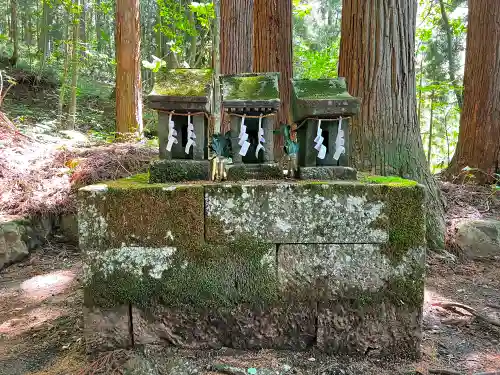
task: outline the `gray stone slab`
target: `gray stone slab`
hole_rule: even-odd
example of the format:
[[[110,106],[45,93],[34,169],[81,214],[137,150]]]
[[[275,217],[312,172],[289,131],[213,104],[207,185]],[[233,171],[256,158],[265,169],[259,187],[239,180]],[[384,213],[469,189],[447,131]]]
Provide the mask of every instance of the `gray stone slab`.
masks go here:
[[[243,234],[274,243],[385,243],[388,239],[388,231],[376,225],[377,221],[385,220],[386,199],[382,194],[378,200],[373,194],[382,191],[380,186],[351,183],[271,183],[223,184],[205,186],[205,197],[207,240],[217,240],[212,233],[229,238]]]

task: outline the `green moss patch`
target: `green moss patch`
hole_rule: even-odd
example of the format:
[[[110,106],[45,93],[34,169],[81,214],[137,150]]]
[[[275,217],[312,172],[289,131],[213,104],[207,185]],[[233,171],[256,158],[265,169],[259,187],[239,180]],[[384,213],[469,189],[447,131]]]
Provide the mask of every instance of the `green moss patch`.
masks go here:
[[[279,100],[278,81],[279,73],[269,73],[263,74],[247,73],[245,74],[231,75],[221,76],[222,92],[224,101],[243,100]]]
[[[416,181],[406,179],[396,176],[364,176],[360,182],[375,184],[380,184],[389,186],[402,187],[412,187],[418,184]]]
[[[172,308],[185,308],[189,309],[230,307],[236,304],[248,304],[259,305],[271,303],[277,299],[277,280],[274,268],[275,250],[267,244],[257,242],[249,238],[242,237],[223,246],[201,245],[195,248],[179,246],[173,257],[171,267],[164,271],[160,279],[151,278],[146,267],[142,276],[135,275],[118,266],[112,274],[107,277],[97,270],[85,287],[85,304],[106,307],[130,303],[140,307],[147,307],[160,304]]]
[[[175,96],[182,96],[199,97],[208,96],[210,92],[212,83],[213,73],[211,69],[167,69],[163,68],[158,71],[155,78],[155,84],[150,95]]]
[[[204,235],[204,204],[203,187],[186,185],[165,187],[164,185],[144,188],[130,188],[116,187],[109,183],[106,195],[106,219],[110,248],[120,247],[122,243],[151,247],[161,247],[167,245],[174,245],[195,246],[203,241]]]
[[[339,78],[335,79],[302,80],[292,80],[293,92],[297,99],[304,100],[316,100],[355,99],[348,93],[345,78]]]
[[[152,162],[149,172],[149,183],[156,183],[179,182],[186,181],[204,180],[208,181],[209,177],[209,165],[208,161],[180,160],[159,160]]]

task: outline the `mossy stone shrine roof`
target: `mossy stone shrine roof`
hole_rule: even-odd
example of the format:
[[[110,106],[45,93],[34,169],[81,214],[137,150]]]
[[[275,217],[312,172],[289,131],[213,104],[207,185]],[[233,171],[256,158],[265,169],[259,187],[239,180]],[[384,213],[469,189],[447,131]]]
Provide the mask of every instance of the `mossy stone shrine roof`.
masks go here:
[[[293,91],[297,99],[306,100],[321,100],[344,99],[356,99],[350,95],[347,90],[347,85],[344,78],[338,78],[336,79],[298,80],[292,80]]]
[[[198,97],[209,97],[212,85],[213,73],[212,69],[170,69],[162,68],[156,73],[154,86],[152,91],[149,96]]]
[[[225,75],[221,76],[222,93],[223,101],[226,102],[242,101],[246,102],[257,101],[271,101],[269,102],[279,101],[279,90],[278,85],[279,73],[246,73],[234,75]]]
[[[292,79],[293,95],[293,101],[292,105],[294,113],[294,121],[299,121],[308,117],[330,117],[356,115],[359,111],[360,105],[360,100],[349,94],[346,81],[343,77],[332,79],[319,79],[315,80],[297,79]]]

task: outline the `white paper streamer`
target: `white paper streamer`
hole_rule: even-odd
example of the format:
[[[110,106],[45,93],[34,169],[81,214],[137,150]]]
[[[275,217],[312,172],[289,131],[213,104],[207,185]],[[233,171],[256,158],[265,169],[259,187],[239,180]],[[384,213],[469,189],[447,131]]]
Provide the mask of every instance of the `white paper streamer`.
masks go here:
[[[336,151],[333,157],[335,159],[333,160],[338,160],[340,158],[341,154],[345,153],[345,149],[344,145],[345,143],[344,134],[344,130],[342,130],[342,117],[340,117],[339,121],[337,137],[336,138]]]
[[[259,118],[258,131],[258,143],[256,148],[255,157],[258,158],[258,153],[259,155],[260,150],[264,150],[264,148],[262,144],[260,144],[265,142],[264,133],[264,131],[262,127],[262,123],[263,115],[261,114]]]
[[[191,117],[189,113],[188,116],[188,137],[187,143],[185,147],[185,153],[188,154],[189,154],[190,150],[190,148],[196,144],[194,140],[196,137],[194,130],[194,126],[191,122]]]
[[[314,140],[315,144],[314,148],[318,151],[318,153],[317,157],[320,159],[324,159],[326,155],[327,150],[326,146],[323,145],[324,139],[324,137],[322,137],[322,131],[321,126],[322,120],[320,119],[319,118],[318,123],[317,134],[315,139]]]
[[[168,140],[166,148],[168,152],[172,152],[171,151],[173,144],[177,144],[178,142],[176,138],[175,137],[177,136],[177,132],[175,129],[175,124],[173,120],[172,119],[172,113],[170,113],[169,116],[169,125]]]
[[[238,143],[241,147],[239,153],[242,156],[246,156],[247,153],[249,148],[250,144],[247,140],[248,140],[248,135],[246,132],[247,128],[245,124],[245,120],[246,116],[244,115],[243,115],[240,126],[239,141]]]

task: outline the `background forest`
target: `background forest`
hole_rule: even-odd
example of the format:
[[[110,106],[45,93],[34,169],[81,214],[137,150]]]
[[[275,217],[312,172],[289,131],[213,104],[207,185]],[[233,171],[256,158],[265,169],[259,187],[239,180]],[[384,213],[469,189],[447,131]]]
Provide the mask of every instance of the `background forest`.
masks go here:
[[[115,53],[115,2],[108,0],[0,0],[0,8],[10,10],[2,14],[0,21],[0,67],[18,81],[31,80],[34,86],[46,89],[42,102],[31,93],[13,92],[5,98],[4,109],[15,123],[56,123],[59,127],[89,131],[95,136],[108,140],[114,129],[114,87],[116,66]],[[446,167],[451,159],[457,142],[461,106],[467,20],[467,2],[458,0],[419,0],[416,51],[418,116],[426,155],[430,157],[431,171],[437,172]],[[169,67],[208,67],[211,63],[214,9],[211,2],[196,2],[188,0],[141,0],[140,9],[142,41],[141,50],[143,91],[146,95],[152,87],[155,59],[164,60]],[[293,0],[293,73],[295,77],[312,78],[336,77],[339,56],[342,0]],[[155,126],[155,114],[145,108],[143,112],[145,128]],[[18,99],[22,99],[27,106],[18,106]]]

